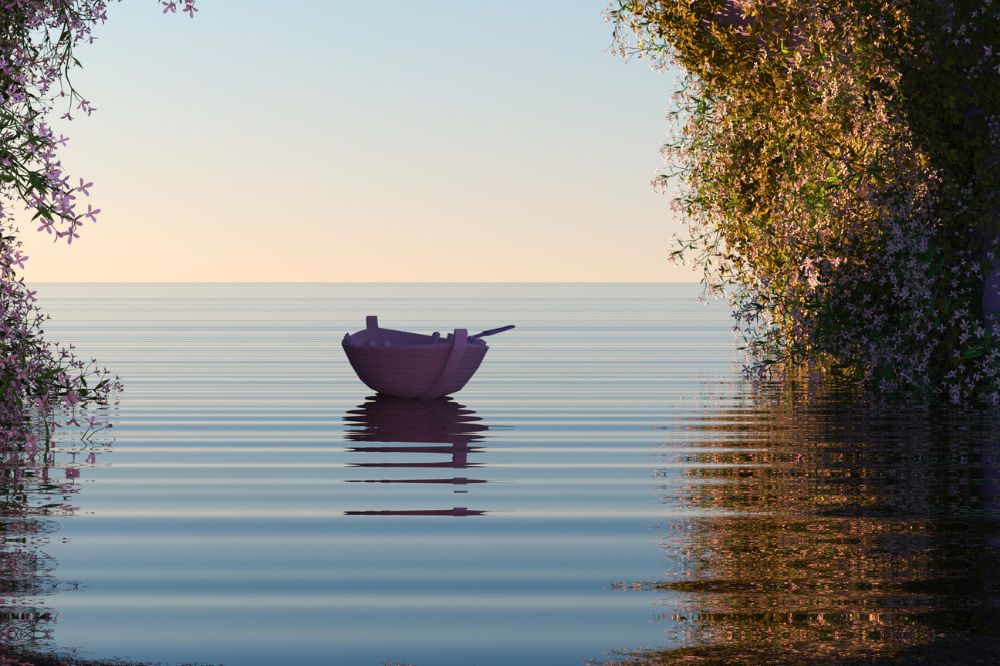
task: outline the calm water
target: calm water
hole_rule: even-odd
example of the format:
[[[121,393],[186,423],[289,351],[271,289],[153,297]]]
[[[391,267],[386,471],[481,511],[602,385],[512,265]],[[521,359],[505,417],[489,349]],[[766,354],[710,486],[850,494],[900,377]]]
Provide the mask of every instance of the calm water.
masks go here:
[[[116,427],[85,442],[66,434],[50,466],[19,464],[32,474],[25,501],[52,506],[3,520],[0,639],[16,649],[161,663],[478,665],[502,664],[863,662],[881,657],[932,663],[986,663],[997,656],[1000,489],[999,420],[989,416],[864,407],[844,393],[808,384],[781,390],[744,383],[724,304],[699,305],[694,285],[41,285],[42,305],[53,315],[48,334],[98,358],[127,382],[119,404],[105,415]],[[515,322],[517,330],[495,337],[479,374],[452,400],[425,404],[377,398],[356,379],[339,346],[342,334],[362,328],[366,314],[378,314],[384,326],[428,332],[458,325],[478,330]],[[8,460],[3,497],[14,489]]]

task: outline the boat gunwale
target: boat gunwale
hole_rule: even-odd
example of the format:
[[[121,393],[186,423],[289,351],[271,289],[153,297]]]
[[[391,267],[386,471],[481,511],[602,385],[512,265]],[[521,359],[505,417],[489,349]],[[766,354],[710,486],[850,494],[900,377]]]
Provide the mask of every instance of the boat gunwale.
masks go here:
[[[347,344],[353,336],[372,331],[372,329],[362,329],[353,333],[347,333],[342,341],[343,349],[365,349],[386,350],[407,348],[412,349],[451,349],[451,338],[442,337],[436,342],[393,342],[388,346],[375,345],[370,347],[367,342],[358,344]],[[395,329],[386,329],[380,327],[374,330],[373,336],[380,332],[401,333],[409,335],[417,335],[430,340],[434,340],[431,335],[417,333]],[[480,338],[467,343],[466,349],[473,348],[489,349],[488,344]]]

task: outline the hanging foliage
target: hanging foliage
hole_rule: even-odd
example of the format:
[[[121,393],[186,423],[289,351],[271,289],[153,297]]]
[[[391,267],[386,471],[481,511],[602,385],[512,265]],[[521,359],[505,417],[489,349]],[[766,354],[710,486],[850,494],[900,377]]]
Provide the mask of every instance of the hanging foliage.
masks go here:
[[[755,372],[782,371],[805,367],[860,379],[881,391],[915,393],[956,402],[981,400],[1000,404],[1000,272],[996,271],[1000,209],[1000,8],[989,1],[897,0],[620,0],[609,10],[621,53],[679,65],[687,73],[672,116],[674,128],[664,152],[671,169],[661,178],[681,181],[676,207],[684,215],[690,232],[674,253],[701,266],[709,290],[728,293]]]
[[[93,361],[78,360],[72,349],[53,345],[44,338],[44,317],[20,273],[28,258],[22,252],[12,217],[18,208],[26,208],[36,230],[72,245],[84,225],[94,223],[100,211],[88,202],[92,183],[67,175],[59,155],[68,139],[52,129],[51,118],[54,114],[71,121],[73,114],[91,114],[95,107],[72,86],[70,72],[79,64],[73,52],[78,45],[93,42],[92,29],[106,19],[107,0],[0,0],[0,455],[24,454],[32,459],[48,441],[53,429],[63,424],[54,415],[63,414],[70,425],[77,422],[79,406],[89,402],[104,402],[121,384]],[[159,1],[162,12],[195,14],[194,0]],[[88,433],[101,424],[90,419]]]

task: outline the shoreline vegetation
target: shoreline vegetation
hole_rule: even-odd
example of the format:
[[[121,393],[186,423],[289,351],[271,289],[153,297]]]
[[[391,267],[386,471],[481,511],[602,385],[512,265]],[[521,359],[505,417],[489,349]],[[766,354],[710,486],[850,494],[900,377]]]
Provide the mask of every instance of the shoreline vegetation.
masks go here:
[[[0,666],[158,666],[158,664],[147,662],[139,662],[122,659],[98,660],[81,658],[70,652],[63,653],[55,652],[51,653],[28,651],[9,650],[0,647]],[[209,666],[201,663],[188,662],[179,664],[175,666]]]
[[[669,168],[659,182],[678,179],[682,190],[674,205],[688,221],[689,238],[679,241],[674,256],[701,266],[708,292],[728,291],[754,375],[793,374],[803,368],[860,382],[877,392],[951,403],[1000,404],[1000,273],[997,268],[1000,209],[1000,4],[966,1],[810,0],[701,0],[679,3],[650,0],[616,0],[609,11],[620,55],[648,59],[656,66],[679,65],[687,76],[676,98],[672,138],[663,149]]]

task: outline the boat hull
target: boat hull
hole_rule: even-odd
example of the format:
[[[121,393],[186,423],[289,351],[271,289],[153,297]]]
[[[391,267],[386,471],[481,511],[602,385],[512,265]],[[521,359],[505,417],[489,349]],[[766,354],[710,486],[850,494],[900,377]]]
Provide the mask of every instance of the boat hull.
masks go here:
[[[353,334],[345,335],[342,345],[351,365],[360,379],[370,388],[382,394],[403,398],[433,399],[452,394],[463,388],[479,367],[489,347],[481,339],[469,338],[467,329],[456,329],[444,339],[437,333],[429,336],[379,327],[377,317],[369,315],[366,328]]]
[[[345,342],[344,349],[350,363],[361,381],[370,388],[382,394],[404,398],[437,398],[455,393],[462,389],[478,369],[487,351],[486,345],[468,345],[462,352],[457,365],[437,390],[429,391],[439,380],[451,353],[451,345],[440,344],[430,348],[419,347],[375,347],[353,346]]]

